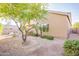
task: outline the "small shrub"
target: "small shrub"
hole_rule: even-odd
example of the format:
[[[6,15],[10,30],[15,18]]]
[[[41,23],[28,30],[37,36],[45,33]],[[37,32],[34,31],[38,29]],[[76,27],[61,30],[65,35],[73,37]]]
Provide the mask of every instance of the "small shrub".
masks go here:
[[[64,55],[69,56],[78,56],[79,54],[79,40],[66,40],[64,43]]]
[[[13,37],[16,37],[16,34],[13,34]]]
[[[27,35],[35,36],[39,36],[39,35],[33,32],[31,32]]]
[[[38,34],[34,33],[30,35],[34,36],[40,36]]]
[[[45,35],[43,36],[41,37],[43,38],[47,38],[45,39],[53,40],[55,38],[53,36]]]
[[[42,38],[49,39],[49,40],[53,40],[55,38],[53,36],[45,35],[43,36],[42,37]],[[40,35],[33,32],[31,32],[27,35],[35,36],[39,36],[40,38]]]

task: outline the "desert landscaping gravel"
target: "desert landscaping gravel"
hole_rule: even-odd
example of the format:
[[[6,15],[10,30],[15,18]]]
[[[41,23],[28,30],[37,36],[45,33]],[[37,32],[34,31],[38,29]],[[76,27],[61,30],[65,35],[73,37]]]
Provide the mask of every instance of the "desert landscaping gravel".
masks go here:
[[[3,35],[4,36],[0,36],[0,55],[3,56],[63,56],[64,54],[64,48],[63,50],[64,41],[68,39],[53,38],[55,39],[53,40],[51,40],[43,39],[39,37],[28,36],[27,40],[25,45],[22,44],[22,40],[20,36],[18,37],[19,36],[14,37]],[[71,34],[69,38],[70,40],[74,39],[76,39],[74,40],[79,39],[79,35],[77,34]]]
[[[8,56],[6,55],[13,56],[25,56],[29,55],[30,57],[30,55],[34,56],[32,55],[36,56],[40,56],[53,55],[51,56],[56,55],[63,55],[63,44],[64,40],[60,39],[61,40],[57,39],[51,40],[43,39],[39,37],[35,37],[29,36],[27,40],[27,44],[26,45],[22,45],[22,40],[17,38],[13,38],[0,40],[0,55],[1,55],[5,56],[3,55]]]

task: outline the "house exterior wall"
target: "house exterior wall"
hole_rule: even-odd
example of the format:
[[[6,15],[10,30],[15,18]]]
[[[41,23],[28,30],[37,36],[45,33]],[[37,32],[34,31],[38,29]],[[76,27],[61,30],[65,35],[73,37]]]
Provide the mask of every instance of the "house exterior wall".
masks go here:
[[[49,13],[47,18],[48,19],[43,21],[48,24],[49,24],[49,30],[46,34],[46,32],[43,32],[43,35],[49,35],[60,38],[67,38],[68,31],[70,27],[70,24],[66,15],[62,15],[53,13]]]

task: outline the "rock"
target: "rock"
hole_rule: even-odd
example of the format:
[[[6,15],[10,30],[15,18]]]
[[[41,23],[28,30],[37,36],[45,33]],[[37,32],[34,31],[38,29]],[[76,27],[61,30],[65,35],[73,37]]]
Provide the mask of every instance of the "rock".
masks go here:
[[[12,32],[7,35],[16,35],[14,34],[16,33]]]

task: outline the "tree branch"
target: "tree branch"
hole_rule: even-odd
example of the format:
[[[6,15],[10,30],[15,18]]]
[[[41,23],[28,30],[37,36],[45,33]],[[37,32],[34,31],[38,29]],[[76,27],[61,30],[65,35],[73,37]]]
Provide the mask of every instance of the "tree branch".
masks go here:
[[[23,30],[22,32],[21,27],[19,27],[18,23],[14,20],[13,20],[20,31],[23,33]]]

